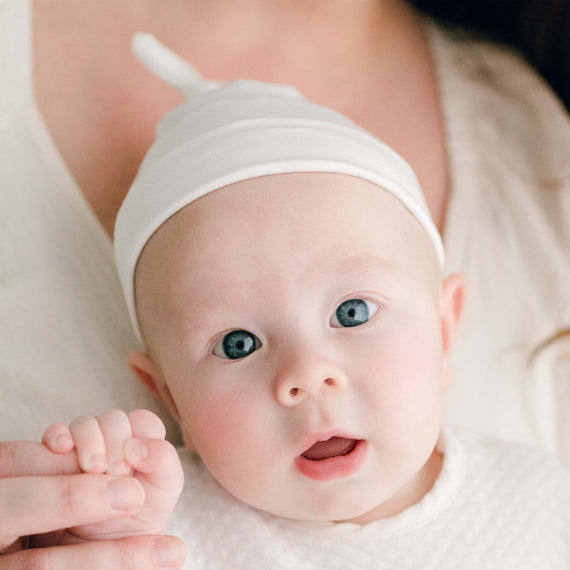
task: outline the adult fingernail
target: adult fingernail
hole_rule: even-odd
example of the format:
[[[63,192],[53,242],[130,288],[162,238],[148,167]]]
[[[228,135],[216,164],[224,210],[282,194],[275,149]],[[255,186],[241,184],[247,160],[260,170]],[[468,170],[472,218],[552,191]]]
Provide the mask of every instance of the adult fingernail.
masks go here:
[[[180,540],[174,537],[165,537],[157,538],[153,545],[153,559],[155,564],[160,567],[178,567],[183,563],[186,556],[186,553],[184,545]]]
[[[111,479],[107,485],[106,492],[106,497],[108,502],[114,509],[119,510],[128,511],[142,504],[143,498],[143,489],[139,482],[130,477],[119,478]]]

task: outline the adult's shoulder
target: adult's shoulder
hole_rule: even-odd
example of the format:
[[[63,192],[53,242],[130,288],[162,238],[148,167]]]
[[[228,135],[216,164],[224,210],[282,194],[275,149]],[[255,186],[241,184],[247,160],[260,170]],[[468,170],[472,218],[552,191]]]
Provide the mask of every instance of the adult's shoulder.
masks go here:
[[[482,142],[490,142],[494,152],[497,140],[502,142],[504,153],[515,168],[537,179],[570,183],[570,174],[568,170],[568,158],[570,150],[570,116],[563,104],[546,81],[515,48],[489,40],[484,36],[459,27],[440,24],[432,20],[426,20],[439,78],[443,105],[452,107],[462,115],[465,121],[472,121]]]

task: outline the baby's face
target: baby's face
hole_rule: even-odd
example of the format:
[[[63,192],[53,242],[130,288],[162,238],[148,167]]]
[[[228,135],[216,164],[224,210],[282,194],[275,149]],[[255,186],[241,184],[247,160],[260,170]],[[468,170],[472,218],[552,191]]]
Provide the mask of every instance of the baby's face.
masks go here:
[[[370,183],[349,176],[326,174],[290,174],[253,179],[212,193],[181,210],[156,232],[144,251],[137,269],[137,303],[140,320],[156,366],[155,381],[166,400],[172,399],[188,445],[195,449],[221,485],[243,502],[275,514],[296,519],[367,521],[394,513],[417,501],[432,485],[442,458],[433,450],[439,436],[442,392],[446,383],[446,311],[450,311],[433,247],[417,222],[394,197]]]

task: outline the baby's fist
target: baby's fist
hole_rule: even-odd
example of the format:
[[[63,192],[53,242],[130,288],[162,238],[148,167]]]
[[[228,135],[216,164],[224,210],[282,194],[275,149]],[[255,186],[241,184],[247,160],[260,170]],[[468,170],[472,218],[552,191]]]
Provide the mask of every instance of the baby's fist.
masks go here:
[[[85,525],[71,529],[73,534],[82,538],[117,538],[139,534],[163,533],[182,489],[183,475],[179,459],[174,447],[164,439],[165,429],[160,419],[150,411],[139,410],[126,414],[119,410],[110,410],[96,417],[82,416],[72,421],[69,427],[62,424],[54,424],[45,431],[42,442],[55,453],[64,453],[76,448],[79,467],[85,472],[122,476],[130,474],[141,483],[144,490],[144,504],[137,514],[120,519],[92,525]]]

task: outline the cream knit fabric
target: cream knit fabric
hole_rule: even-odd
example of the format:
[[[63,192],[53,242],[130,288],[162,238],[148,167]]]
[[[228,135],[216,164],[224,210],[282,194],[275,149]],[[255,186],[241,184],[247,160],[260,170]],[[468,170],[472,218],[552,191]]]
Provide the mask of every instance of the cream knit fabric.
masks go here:
[[[442,471],[433,489],[416,505],[394,517],[365,525],[299,522],[279,518],[246,506],[227,493],[215,482],[199,459],[182,449],[181,454],[186,475],[185,487],[169,529],[182,537],[189,549],[185,568],[196,570],[490,570],[562,570],[570,567],[570,472],[545,455],[524,446],[488,440],[469,434],[457,434],[447,428],[443,441],[444,459]]]

